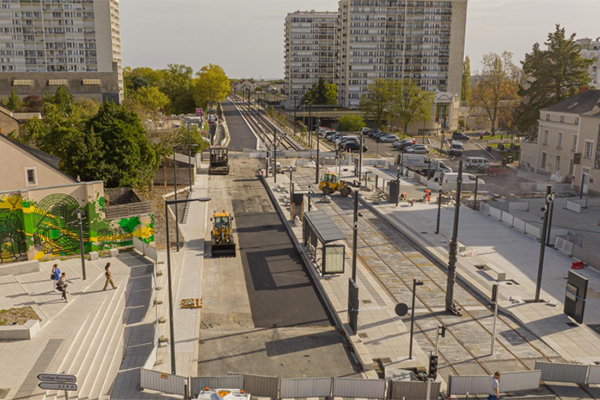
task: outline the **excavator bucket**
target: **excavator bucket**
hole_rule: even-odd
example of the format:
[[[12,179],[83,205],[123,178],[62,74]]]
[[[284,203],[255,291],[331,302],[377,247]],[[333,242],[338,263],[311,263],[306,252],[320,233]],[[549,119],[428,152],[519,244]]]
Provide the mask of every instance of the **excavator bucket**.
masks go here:
[[[236,257],[236,246],[234,242],[232,237],[230,243],[223,243],[217,244],[215,239],[212,239],[211,244],[211,249],[212,257]]]

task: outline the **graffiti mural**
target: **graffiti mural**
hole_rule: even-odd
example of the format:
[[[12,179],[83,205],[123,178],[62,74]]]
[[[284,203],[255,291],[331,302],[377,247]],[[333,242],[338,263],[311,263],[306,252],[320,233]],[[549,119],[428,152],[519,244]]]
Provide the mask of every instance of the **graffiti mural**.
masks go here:
[[[83,202],[67,194],[59,193],[50,194],[37,201],[25,199],[18,193],[7,195],[0,195],[0,263],[5,263],[23,260],[30,258],[41,259],[78,254],[80,250],[78,210],[81,212],[84,250],[88,252],[132,245],[134,236],[147,243],[154,242],[154,221],[152,215],[123,218],[119,220],[107,220],[104,216],[104,198],[98,195],[94,198]]]
[[[18,261],[22,261],[27,259],[27,246],[24,228],[23,229],[22,210],[16,206],[21,206],[22,202],[20,195],[16,193],[8,196],[0,202],[0,263],[6,263]]]

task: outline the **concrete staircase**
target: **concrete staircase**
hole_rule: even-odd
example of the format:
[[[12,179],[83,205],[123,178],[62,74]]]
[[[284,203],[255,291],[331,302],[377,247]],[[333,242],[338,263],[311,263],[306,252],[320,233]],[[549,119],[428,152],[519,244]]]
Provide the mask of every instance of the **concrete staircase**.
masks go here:
[[[118,285],[117,290],[109,289],[103,292],[104,279],[99,279],[91,285],[86,294],[74,298],[72,307],[80,308],[85,311],[80,313],[78,329],[74,330],[59,350],[60,357],[56,357],[56,361],[51,364],[48,372],[72,374],[77,376],[78,391],[69,393],[69,399],[109,399],[108,392],[118,370],[124,353],[125,329],[129,311],[126,307],[127,301],[131,293],[129,281],[121,278],[116,281]],[[127,266],[112,264],[113,275],[128,275]],[[44,399],[55,400],[64,398],[64,392],[47,391]],[[53,330],[58,328],[53,326]]]

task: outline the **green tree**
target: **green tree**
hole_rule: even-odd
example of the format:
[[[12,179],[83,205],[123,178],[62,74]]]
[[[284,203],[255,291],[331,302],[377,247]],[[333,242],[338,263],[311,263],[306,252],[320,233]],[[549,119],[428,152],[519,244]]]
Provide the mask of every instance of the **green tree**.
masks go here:
[[[461,100],[466,102],[470,101],[471,95],[471,74],[470,59],[467,55],[463,64],[462,84],[461,95]]]
[[[587,86],[591,80],[588,69],[594,60],[585,58],[580,54],[581,48],[575,41],[575,33],[567,38],[565,29],[556,24],[556,30],[548,35],[548,40],[544,43],[547,49],[542,49],[539,43],[534,44],[531,53],[526,54],[525,59],[522,63],[524,73],[526,77],[526,83],[520,87],[518,94],[522,97],[522,101],[517,112],[516,126],[523,132],[534,136],[537,131],[539,110],[550,106],[575,95],[581,87]]]
[[[345,115],[339,119],[339,130],[345,132],[355,131],[359,131],[366,126],[364,119],[358,115]]]
[[[103,152],[102,169],[96,176],[86,176],[87,180],[102,179],[107,187],[118,187],[135,185],[144,187],[150,185],[157,168],[154,150],[146,136],[140,120],[136,114],[127,110],[122,106],[118,106],[113,103],[104,103],[100,109],[97,115],[88,122],[87,130],[94,133],[95,140],[101,144]]]
[[[44,109],[44,104],[42,96],[38,95],[27,95],[23,100],[23,107],[22,107],[25,112],[35,112],[42,113]]]
[[[483,110],[486,114],[491,124],[492,134],[495,134],[498,124],[498,120],[509,115],[511,115],[518,99],[518,78],[519,76],[518,67],[512,63],[512,53],[505,51],[501,55],[493,53],[484,55],[482,63],[483,67],[480,78],[472,91],[470,105],[472,110],[478,108]]]
[[[194,112],[195,104],[192,89],[193,69],[188,66],[177,64],[170,64],[163,70],[163,79],[160,88],[161,92],[168,96],[170,104],[167,108],[167,112],[178,114]]]
[[[201,68],[193,82],[193,87],[194,97],[197,106],[206,109],[208,104],[212,104],[224,101],[231,90],[230,81],[221,66],[210,64]]]
[[[7,109],[13,112],[18,112],[21,108],[23,104],[22,100],[17,96],[13,88],[11,92],[10,96],[2,103]]]
[[[376,79],[367,86],[367,94],[362,96],[360,100],[360,107],[365,113],[367,117],[372,116],[376,121],[378,127],[381,127],[391,100],[391,92],[390,87],[392,82],[384,79]]]
[[[334,84],[326,82],[323,78],[319,78],[318,82],[313,84],[312,88],[308,90],[305,94],[302,99],[302,103],[305,103],[315,105],[337,105],[337,86]]]
[[[427,121],[431,119],[431,110],[433,106],[434,97],[434,93],[426,91],[422,91],[414,80],[410,79],[392,81],[391,98],[389,109],[389,113],[390,121],[398,120],[402,127],[403,132],[407,133],[408,125],[412,122],[423,121]]]
[[[74,96],[63,86],[58,86],[54,94],[46,94],[43,98],[45,105],[51,104],[57,106],[57,111],[62,112],[67,114],[71,114],[74,110],[74,106],[75,100]]]
[[[144,110],[149,113],[157,113],[164,110],[168,106],[170,102],[169,97],[163,93],[156,87],[142,87],[129,97],[135,102],[138,103],[140,107]]]

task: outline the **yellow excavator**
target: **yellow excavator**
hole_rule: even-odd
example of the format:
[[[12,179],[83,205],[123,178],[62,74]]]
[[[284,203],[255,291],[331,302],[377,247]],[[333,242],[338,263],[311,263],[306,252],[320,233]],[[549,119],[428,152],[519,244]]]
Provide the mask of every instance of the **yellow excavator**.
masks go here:
[[[221,212],[214,212],[211,220],[213,225],[211,241],[212,257],[228,256],[235,257],[236,255],[236,248],[232,232],[232,223],[234,218],[227,212],[224,210]]]
[[[319,184],[319,188],[323,193],[325,195],[330,195],[337,191],[339,191],[342,197],[348,197],[352,192],[352,188],[345,182],[339,179],[338,173],[332,172],[327,172],[321,176],[321,180]]]

